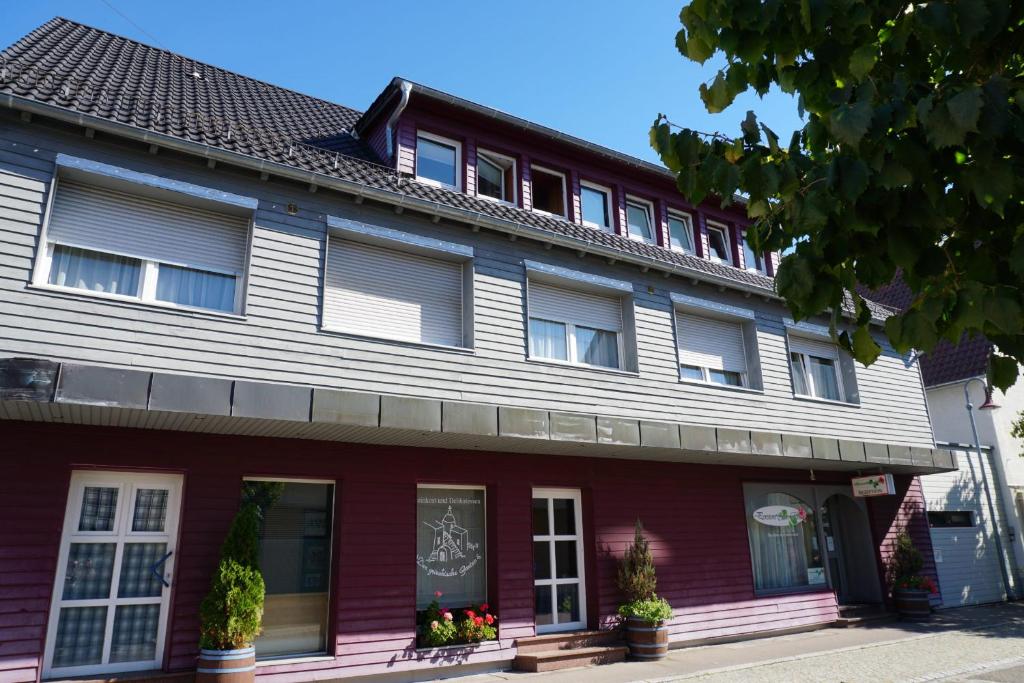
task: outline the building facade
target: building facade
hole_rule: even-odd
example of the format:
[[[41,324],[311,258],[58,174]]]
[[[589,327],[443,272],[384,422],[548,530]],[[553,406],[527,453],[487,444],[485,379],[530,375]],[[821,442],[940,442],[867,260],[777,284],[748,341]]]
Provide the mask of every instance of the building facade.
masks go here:
[[[232,517],[245,497],[265,497],[260,560],[268,590],[263,632],[256,644],[260,680],[286,681],[370,675],[411,677],[508,665],[520,644],[539,634],[614,628],[616,621],[615,563],[641,519],[658,564],[659,590],[675,608],[670,637],[679,645],[830,624],[843,605],[885,602],[884,562],[897,533],[909,531],[935,573],[919,475],[956,469],[951,452],[935,448],[919,367],[889,347],[871,368],[859,367],[833,343],[823,322],[792,322],[772,286],[778,255],[756,253],[745,243],[742,206],[686,205],[664,169],[398,78],[362,114],[57,18],[4,51],[0,74],[0,323],[3,526],[0,533],[0,676],[13,682],[135,671],[187,672],[196,666],[199,607]],[[416,619],[438,591],[452,608],[485,602],[498,617],[498,639],[472,647],[418,648]],[[849,495],[852,475],[893,474],[895,493],[867,500]]]

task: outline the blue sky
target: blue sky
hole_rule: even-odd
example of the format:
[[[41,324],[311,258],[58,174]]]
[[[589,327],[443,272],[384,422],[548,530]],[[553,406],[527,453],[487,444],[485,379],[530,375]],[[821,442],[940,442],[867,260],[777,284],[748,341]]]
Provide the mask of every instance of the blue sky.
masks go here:
[[[265,81],[364,110],[392,76],[398,75],[648,160],[657,160],[646,139],[649,126],[660,111],[677,123],[703,130],[734,134],[749,108],[786,140],[800,124],[794,99],[776,92],[762,100],[749,93],[720,115],[708,115],[698,97],[699,84],[715,76],[712,63],[701,66],[683,58],[673,46],[683,0],[561,2],[525,0],[513,3],[337,0],[333,2],[241,0],[227,1],[37,0],[4,3],[0,45],[6,46],[53,16],[64,16]]]

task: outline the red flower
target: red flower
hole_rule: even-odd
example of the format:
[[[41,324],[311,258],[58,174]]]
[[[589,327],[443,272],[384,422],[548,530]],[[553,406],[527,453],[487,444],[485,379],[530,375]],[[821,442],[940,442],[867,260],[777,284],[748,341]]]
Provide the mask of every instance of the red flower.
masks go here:
[[[476,613],[474,611],[470,610],[466,610],[465,613],[468,618],[472,619],[476,617]]]
[[[439,598],[443,595],[441,591],[435,591],[434,596],[436,597],[434,598]]]
[[[487,614],[485,618],[487,624],[490,625],[494,623],[494,619],[491,614]]]
[[[478,616],[473,619],[474,623],[476,626],[480,626],[484,623],[484,619]]]
[[[488,603],[484,603],[480,605],[480,610],[483,612],[487,612],[489,608],[489,607]]]

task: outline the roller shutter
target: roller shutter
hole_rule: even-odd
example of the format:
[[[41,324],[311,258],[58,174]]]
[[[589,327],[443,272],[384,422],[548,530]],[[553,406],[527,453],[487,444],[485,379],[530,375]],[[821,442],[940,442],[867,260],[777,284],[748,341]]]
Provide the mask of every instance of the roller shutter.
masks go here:
[[[677,337],[680,364],[743,373],[747,371],[742,325],[737,322],[702,317],[677,311],[676,315]]]

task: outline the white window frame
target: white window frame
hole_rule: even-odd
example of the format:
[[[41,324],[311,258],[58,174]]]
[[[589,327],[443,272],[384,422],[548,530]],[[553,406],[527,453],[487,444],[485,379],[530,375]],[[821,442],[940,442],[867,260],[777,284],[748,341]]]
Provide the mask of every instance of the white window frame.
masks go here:
[[[806,394],[798,392],[794,377],[793,384],[794,396],[802,398],[839,403],[849,403],[845,398],[846,394],[840,366],[841,360],[839,356],[837,346],[837,355],[834,359],[799,351],[789,350],[790,371],[792,374],[792,358],[794,354],[800,357],[800,362],[803,369],[808,389],[810,393]],[[813,377],[810,368],[810,357],[832,361],[832,367],[835,374],[839,399],[832,399],[817,395]]]
[[[477,148],[477,196],[483,199],[515,206],[518,199],[517,187],[518,183],[517,166],[516,160],[512,157],[485,149]],[[512,190],[512,197],[495,198],[479,192],[479,162],[481,158],[487,163],[497,167],[502,171],[502,193],[505,194],[505,184],[507,180],[507,174],[511,174],[513,180],[509,184]]]
[[[462,191],[462,142],[423,130],[417,130],[416,134],[415,169],[415,177],[417,181],[434,186],[457,191]],[[445,146],[453,147],[455,152],[454,167],[455,184],[451,185],[429,178],[424,177],[419,174],[419,162],[420,158],[418,145],[420,137]]]
[[[670,223],[666,226],[668,230],[667,238],[670,250],[691,255],[696,253],[694,245],[695,237],[693,216],[689,213],[670,209],[668,211],[668,221],[678,220],[684,223],[688,232],[690,243],[690,249],[677,247],[672,244],[671,226]]]
[[[747,271],[763,274],[767,274],[766,265],[766,254],[757,254],[749,244],[747,240],[747,231],[743,231],[742,235],[744,259],[744,266]],[[748,250],[752,254],[756,260],[754,264],[747,263],[746,260]]]
[[[552,597],[552,618],[556,619],[557,585],[579,585],[579,620],[574,622],[558,623],[548,625],[534,626],[539,634],[575,630],[585,628],[587,623],[586,604],[585,552],[584,533],[582,514],[582,498],[580,489],[534,488],[531,497],[531,507],[534,499],[540,498],[548,501],[548,534],[530,534],[534,543],[543,542],[548,544],[550,568],[552,575],[549,579],[533,579],[533,586],[546,585],[551,587]],[[561,540],[576,541],[578,577],[567,579],[556,579],[557,570],[555,558],[555,542]],[[576,533],[572,535],[556,535],[554,531],[553,506],[550,500],[558,498],[574,500],[575,524]]]
[[[709,235],[708,250],[707,258],[713,262],[724,263],[728,265],[734,265],[732,256],[731,241],[729,233],[730,231],[727,225],[708,220],[706,226]],[[710,233],[713,231],[719,231],[722,235],[725,243],[726,253],[726,259],[723,260],[714,255],[710,243]]]
[[[567,184],[566,174],[542,165],[530,163],[531,210],[539,214],[558,218],[567,219],[568,215]],[[563,209],[564,213],[560,214],[551,212],[536,208],[534,201],[534,170],[561,178],[561,182],[563,205]]]
[[[679,369],[680,381],[689,383],[704,384],[717,387],[733,388],[734,389],[748,389],[747,372],[737,373],[740,377],[740,385],[734,385],[715,381],[711,379],[711,370],[706,367],[687,364],[680,362]],[[698,379],[682,375],[683,366],[701,369],[702,375],[702,379]],[[731,372],[729,371],[719,371],[722,372]]]
[[[658,225],[655,216],[654,205],[651,201],[632,195],[626,194],[626,209],[625,213],[626,219],[626,233],[628,238],[637,241],[648,244],[657,245]],[[630,205],[644,210],[648,217],[648,226],[651,233],[651,238],[647,239],[639,236],[634,236],[630,230],[628,214]]]
[[[72,472],[63,521],[57,569],[54,580],[45,640],[42,673],[44,678],[53,676],[74,677],[120,672],[141,671],[159,668],[165,656],[173,580],[177,557],[183,477],[179,474],[76,470]],[[100,664],[52,668],[60,611],[62,607],[106,606],[108,610]],[[62,597],[71,545],[78,542],[114,543],[115,552],[108,598],[77,600],[66,603]],[[160,604],[160,612],[154,659],[136,662],[101,662],[108,660],[112,642],[114,619],[117,605]],[[164,588],[157,603],[154,598],[117,598],[124,545],[131,542],[166,542],[169,555],[163,564],[164,578],[172,586]],[[112,531],[79,531],[77,526],[81,512],[82,497],[87,486],[119,489]],[[137,492],[140,488],[164,488],[168,490],[167,510],[163,532],[138,532],[130,529]]]
[[[612,190],[605,186],[589,181],[581,180],[580,219],[582,225],[610,233],[614,233],[615,229],[615,218],[612,199],[613,195]],[[584,217],[582,193],[582,188],[586,188],[604,194],[605,209],[609,222],[608,226],[603,226],[585,219]]]
[[[534,320],[564,324],[566,328],[567,350],[567,360],[532,355],[532,344],[527,344],[528,356],[530,360],[589,368],[601,370],[622,371],[624,363],[623,348],[623,334],[621,330],[616,330],[573,322],[569,318],[543,317],[530,315],[528,322]],[[611,367],[586,363],[578,359],[576,343],[576,326],[585,328],[614,333],[616,337],[617,353],[617,367]]]

